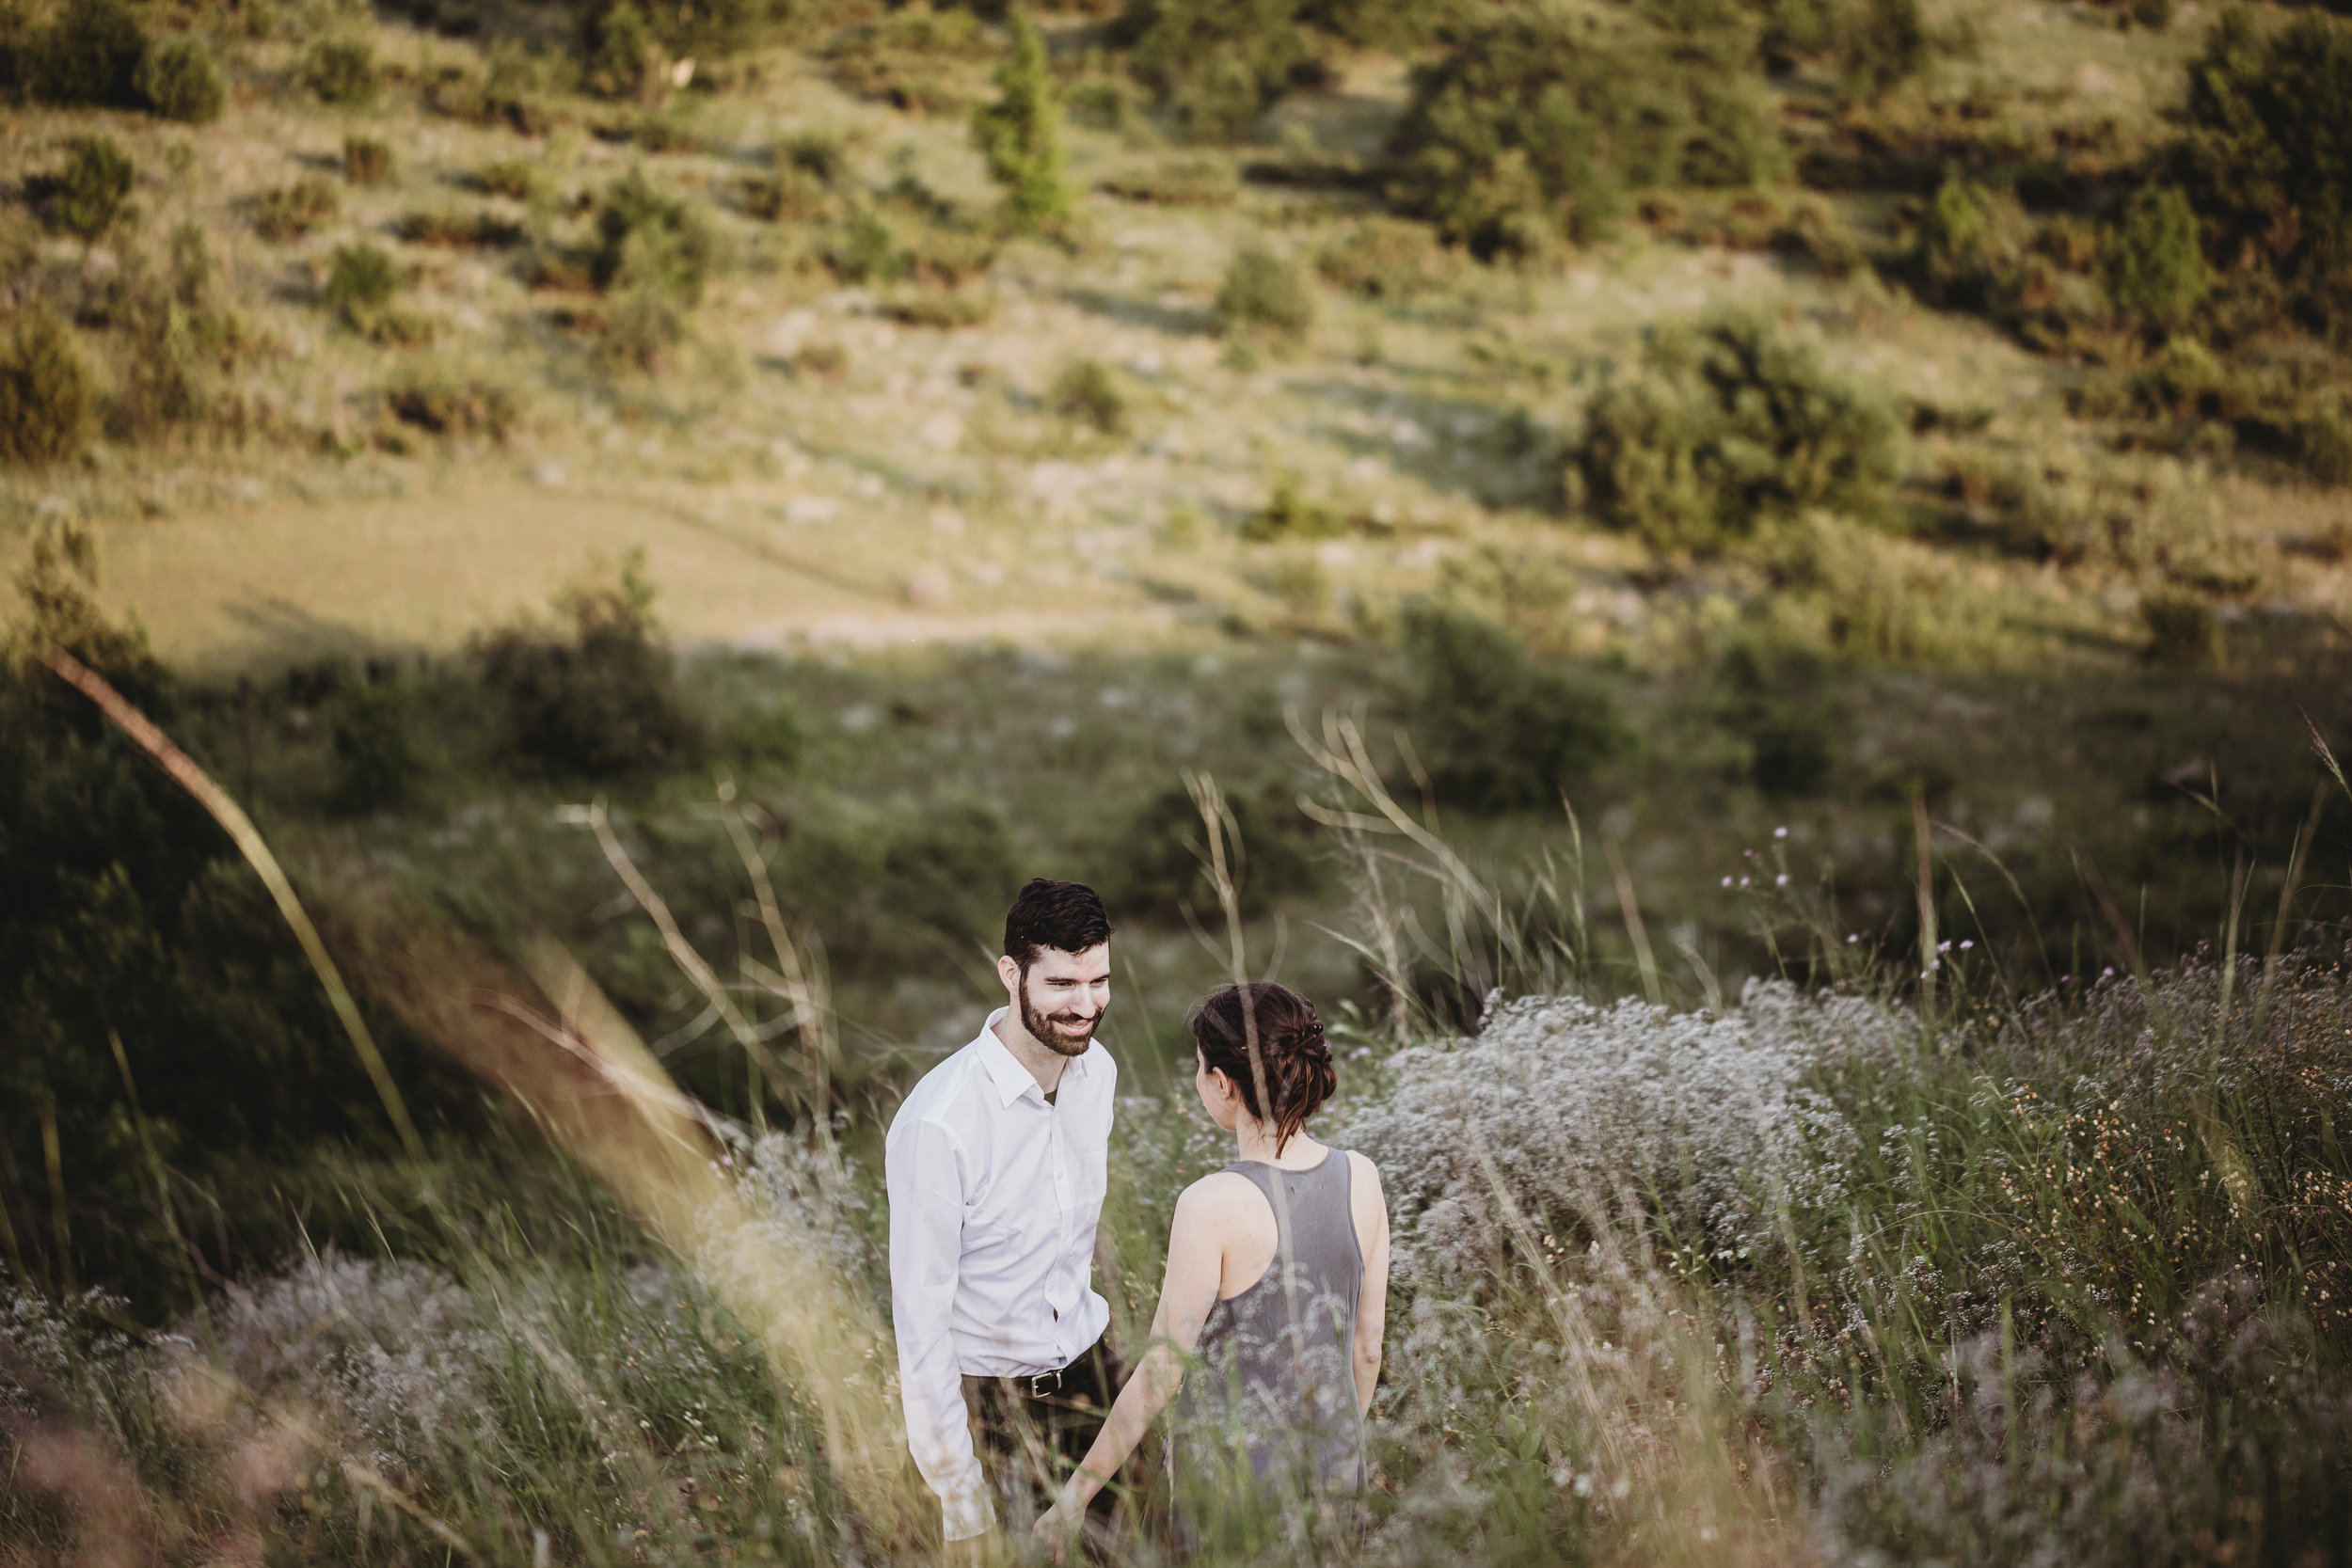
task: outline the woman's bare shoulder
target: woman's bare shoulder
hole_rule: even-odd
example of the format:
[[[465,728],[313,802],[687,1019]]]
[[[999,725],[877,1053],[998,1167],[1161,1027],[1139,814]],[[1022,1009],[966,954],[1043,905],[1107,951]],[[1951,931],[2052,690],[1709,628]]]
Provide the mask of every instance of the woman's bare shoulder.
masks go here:
[[[1377,1166],[1368,1156],[1359,1150],[1346,1150],[1352,1173],[1359,1180],[1368,1184],[1375,1193],[1380,1190],[1380,1178]]]

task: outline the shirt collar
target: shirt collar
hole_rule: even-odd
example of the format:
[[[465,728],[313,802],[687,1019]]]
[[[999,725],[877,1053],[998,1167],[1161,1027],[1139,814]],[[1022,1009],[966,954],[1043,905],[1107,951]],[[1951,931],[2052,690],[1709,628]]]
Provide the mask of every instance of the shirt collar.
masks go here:
[[[1009,1050],[995,1032],[995,1025],[1008,1015],[1009,1007],[999,1007],[990,1014],[975,1043],[980,1061],[1004,1105],[1009,1105],[1026,1092],[1035,1091],[1041,1101],[1044,1095],[1035,1077]],[[1091,1041],[1087,1053],[1069,1060],[1064,1069],[1063,1084],[1085,1077],[1096,1047]]]

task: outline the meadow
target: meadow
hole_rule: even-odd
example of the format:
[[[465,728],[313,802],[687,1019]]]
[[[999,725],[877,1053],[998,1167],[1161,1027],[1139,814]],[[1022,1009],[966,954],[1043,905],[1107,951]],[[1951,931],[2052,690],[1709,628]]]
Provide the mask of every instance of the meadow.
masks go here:
[[[1113,909],[1122,1103],[1108,1211],[1115,1337],[1143,1332],[1174,1194],[1223,1157],[1190,1101],[1178,1020],[1220,977],[1272,973],[1320,999],[1344,1055],[1325,1133],[1381,1162],[1401,1250],[1363,1538],[1306,1513],[1237,1517],[1207,1555],[1236,1560],[2326,1562],[2352,1560],[2345,937],[2352,424],[2344,355],[2352,27],[2325,8],[2037,0],[1570,0],[1535,4],[1148,0],[1033,16],[1000,6],[58,3],[0,8],[0,555],[11,580],[0,736],[0,1562],[929,1560],[935,1526],[894,1433],[878,1148],[898,1095],[991,1005],[994,921],[1027,875],[1086,879]],[[158,727],[219,793],[208,808],[56,671],[61,649]],[[1161,1561],[1164,1489],[1142,1482],[1111,1555]]]

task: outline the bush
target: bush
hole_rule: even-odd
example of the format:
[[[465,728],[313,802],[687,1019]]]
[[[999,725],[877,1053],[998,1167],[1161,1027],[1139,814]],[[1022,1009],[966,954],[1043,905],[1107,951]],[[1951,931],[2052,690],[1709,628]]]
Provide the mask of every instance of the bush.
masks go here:
[[[624,292],[609,314],[598,345],[601,356],[610,362],[651,374],[660,372],[686,337],[687,327],[683,314],[668,297],[653,289],[636,286]]]
[[[1630,191],[1657,185],[1733,186],[1776,178],[1788,162],[1751,56],[1734,30],[1676,32],[1632,22],[1606,27],[1558,11],[1498,11],[1440,62],[1417,73],[1411,102],[1391,142],[1396,171],[1388,192],[1401,211],[1436,222],[1448,241],[1468,245],[1481,258],[1538,252],[1559,235],[1581,241],[1605,233]]]
[[[1883,504],[1897,469],[1897,421],[1883,403],[1826,374],[1808,347],[1788,341],[1754,318],[1725,317],[1691,328],[1662,330],[1645,352],[1645,375],[1606,386],[1588,407],[1583,434],[1570,454],[1567,489],[1611,526],[1637,531],[1658,549],[1710,550],[1754,532],[1764,520],[1818,506],[1867,514]]]
[[[1188,908],[1214,921],[1218,899],[1201,858],[1205,829],[1189,789],[1173,784],[1143,802],[1106,850],[1101,885],[1108,904],[1123,915],[1174,921]],[[1312,840],[1299,831],[1304,819],[1279,783],[1257,789],[1229,791],[1224,799],[1233,819],[1228,847],[1240,863],[1232,865],[1245,918],[1259,919],[1279,899],[1311,892],[1316,882]]]
[[[386,392],[385,408],[399,422],[435,436],[458,437],[480,436],[502,441],[517,422],[519,411],[513,394],[500,385],[476,379],[431,378],[419,376],[398,382]]]
[[[2118,225],[2104,236],[2099,258],[2108,296],[2118,310],[2167,330],[2180,325],[2206,293],[2211,279],[2201,250],[2197,218],[2185,195],[2175,187],[2145,187],[2134,195]]]
[[[486,686],[503,705],[508,747],[516,759],[531,768],[562,777],[596,778],[643,774],[690,762],[699,747],[698,730],[683,706],[669,649],[660,641],[651,607],[655,596],[640,550],[629,552],[610,582],[595,575],[566,589],[555,601],[564,631],[519,626],[477,638],[469,650]]]
[[[135,84],[138,94],[162,118],[191,124],[207,124],[218,119],[226,105],[229,83],[212,54],[199,39],[183,36],[165,40],[148,49],[136,71]]]
[[[2220,626],[2212,604],[2201,594],[2181,589],[2162,589],[2142,596],[2138,610],[2148,637],[2147,655],[2152,660],[2169,665],[2198,666],[2217,662],[2220,653]]]
[[[253,205],[255,229],[264,239],[278,243],[289,243],[334,218],[340,209],[340,198],[334,186],[325,177],[308,175],[291,186],[278,187],[262,193]]]
[[[1263,331],[1290,339],[1303,339],[1312,327],[1315,312],[1313,297],[1296,265],[1254,244],[1242,249],[1228,266],[1214,306],[1220,330],[1230,333]]]
[[[2275,267],[2306,317],[2321,323],[2338,321],[2352,299],[2352,158],[2344,150],[2352,145],[2352,24],[2306,12],[2265,37],[2251,11],[2225,10],[2189,71],[2180,166],[2195,211],[2210,224],[2217,256],[2227,263],[2244,255]]]
[[[643,102],[657,98],[666,85],[661,74],[660,51],[644,13],[628,0],[621,0],[591,24],[583,81],[591,91],[610,99]]]
[[[1171,206],[1212,207],[1231,206],[1237,197],[1239,182],[1231,162],[1214,155],[1195,155],[1155,161],[1108,177],[1102,182],[1102,189],[1125,199]]]
[[[1128,426],[1127,402],[1111,372],[1098,360],[1088,358],[1070,362],[1057,376],[1046,401],[1054,412],[1062,418],[1089,425],[1105,435],[1122,435]]]
[[[671,58],[692,58],[706,62],[730,55],[753,42],[762,17],[783,17],[790,8],[762,4],[760,0],[697,0],[691,5],[636,5],[633,0],[576,0],[581,39],[592,43],[612,33],[608,18],[624,8],[637,10],[652,42]]]
[[[367,815],[406,805],[424,770],[410,723],[410,704],[396,681],[386,679],[357,684],[346,690],[336,705],[330,734],[334,769],[328,800],[336,810],[352,815]]]
[[[993,180],[1005,189],[1004,214],[1013,228],[1032,231],[1050,228],[1068,216],[1070,199],[1060,132],[1060,114],[1043,39],[1017,6],[1007,18],[1010,46],[996,73],[999,101],[975,112],[974,137]]]
[[[1402,642],[1412,675],[1407,717],[1416,750],[1444,800],[1476,812],[1556,808],[1563,790],[1589,769],[1629,749],[1632,735],[1608,695],[1571,677],[1564,669],[1534,660],[1507,629],[1460,611],[1421,605],[1405,615]]]
[[[123,214],[135,181],[135,169],[111,137],[83,135],[68,141],[68,159],[58,171],[40,182],[49,199],[52,221],[62,230],[90,245],[103,237]]]
[[[485,165],[475,173],[475,182],[484,192],[519,201],[528,201],[538,196],[544,187],[538,168],[531,162],[523,160],[504,160]]]
[[[1438,245],[1426,225],[1387,217],[1365,218],[1315,253],[1315,271],[1330,285],[1368,298],[1393,300],[1407,299],[1438,288],[1444,282],[1456,259]]]
[[[349,108],[362,108],[373,103],[378,87],[372,42],[363,37],[319,40],[310,45],[297,68],[297,80],[326,103]]]
[[[346,135],[342,145],[342,160],[346,182],[357,186],[376,186],[389,182],[393,176],[395,165],[393,150],[389,143],[378,139]]]
[[[962,943],[985,939],[1020,881],[1019,863],[1010,834],[1001,816],[986,803],[957,800],[933,805],[894,830],[882,857],[881,907]]]
[[[134,108],[143,106],[137,75],[148,44],[135,15],[122,0],[67,0],[52,20],[28,37],[22,70],[26,91],[34,100],[58,104]]]
[[[331,257],[323,296],[329,307],[345,325],[363,332],[389,308],[402,281],[397,264],[388,252],[371,243],[337,246]]]
[[[1846,92],[1856,99],[1876,100],[1917,72],[1927,61],[1928,40],[1918,0],[1865,0],[1838,27],[1838,66]]]
[[[1912,263],[1916,289],[1928,302],[1964,309],[1988,309],[2005,304],[2014,292],[2029,227],[2014,196],[1990,191],[1955,174],[1947,176],[1924,212],[1913,248]]]
[[[87,445],[93,397],[90,378],[75,347],[70,327],[38,302],[20,313],[0,343],[0,458],[14,467],[39,467],[76,458]]]
[[[1293,0],[1134,0],[1122,21],[1122,29],[1135,40],[1131,70],[1153,92],[1180,133],[1197,141],[1240,141],[1310,60],[1307,40],[1297,25]]]
[[[506,248],[521,244],[526,236],[521,226],[489,212],[464,213],[442,210],[406,214],[395,225],[396,233],[410,244],[448,249]]]
[[[200,339],[206,321],[189,309],[201,298],[207,281],[195,276],[199,263],[209,274],[210,257],[202,252],[200,234],[190,236],[185,224],[173,236],[176,278],[157,277],[139,252],[126,248],[118,272],[111,318],[121,346],[121,373],[106,418],[111,434],[123,440],[148,440],[170,426],[189,426],[202,418],[210,404]],[[197,247],[192,257],[187,243],[193,237]]]
[[[964,8],[936,10],[918,5],[893,12],[842,36],[824,52],[836,80],[847,91],[885,102],[911,114],[943,114],[957,111],[970,101],[964,86],[966,63],[987,55],[989,45],[975,14]]]
[[[596,287],[606,291],[619,284],[654,289],[690,305],[698,303],[714,258],[714,240],[706,223],[687,201],[662,194],[641,169],[634,169],[607,188],[597,212],[595,248],[589,270]]]

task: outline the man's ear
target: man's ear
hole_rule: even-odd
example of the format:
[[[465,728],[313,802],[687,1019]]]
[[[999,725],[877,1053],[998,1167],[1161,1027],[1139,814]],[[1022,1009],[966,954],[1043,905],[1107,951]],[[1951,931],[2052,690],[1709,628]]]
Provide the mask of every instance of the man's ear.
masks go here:
[[[1017,996],[1021,983],[1021,969],[1016,960],[1009,955],[1002,955],[997,961],[997,970],[1001,981],[1010,995]]]

